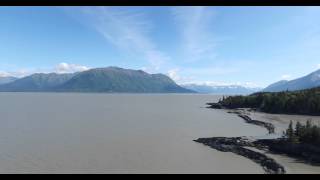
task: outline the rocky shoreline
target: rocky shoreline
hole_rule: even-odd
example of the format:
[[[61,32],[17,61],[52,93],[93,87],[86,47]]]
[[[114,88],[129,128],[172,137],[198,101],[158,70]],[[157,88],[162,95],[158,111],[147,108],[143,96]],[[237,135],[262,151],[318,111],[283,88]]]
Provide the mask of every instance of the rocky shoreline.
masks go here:
[[[244,111],[237,109],[232,109],[232,111],[227,112],[230,113],[236,114],[241,118],[247,123],[250,124],[252,124],[266,128],[268,130],[269,134],[271,134],[275,133],[275,126],[273,124],[261,121],[255,120],[254,120],[244,113]],[[208,103],[206,104],[210,106],[207,108],[218,109],[229,109],[223,106],[219,103]]]
[[[306,163],[316,165],[320,165],[320,148],[313,145],[307,144],[297,144],[291,143],[286,140],[281,138],[269,139],[249,139],[245,137],[213,137],[211,138],[200,138],[194,141],[208,146],[219,151],[226,152],[231,152],[235,154],[240,155],[249,159],[253,161],[262,166],[266,173],[271,174],[285,174],[286,172],[285,168],[280,164],[273,159],[265,155],[263,152],[270,152],[278,154],[284,154],[291,157],[304,161]],[[234,109],[222,106],[220,103],[207,103],[208,107],[206,108],[217,109],[222,109],[229,110],[228,113],[235,114],[241,118],[247,123],[252,124],[266,128],[270,134],[275,134],[275,126],[271,123],[255,120],[249,117],[250,111],[256,111],[256,109]]]
[[[226,152],[231,152],[238,155],[243,156],[249,159],[262,166],[265,172],[269,174],[285,174],[286,172],[285,168],[273,159],[269,157],[262,153],[248,149],[248,148],[245,147],[251,147],[259,149],[263,149],[266,148],[260,145],[262,144],[257,144],[254,142],[249,141],[249,140],[242,137],[234,137],[230,138],[222,137],[214,137],[210,138],[200,138],[194,141],[208,146],[219,151]]]
[[[253,148],[264,151],[269,149],[269,145],[262,143],[265,141],[255,140],[250,140],[244,137],[213,137],[211,138],[200,138],[194,141],[208,146],[219,151],[226,152],[231,152],[238,155],[245,157],[253,161],[261,166],[267,174],[285,174],[286,172],[285,168],[280,164],[273,159],[260,152],[255,151],[247,148]],[[270,134],[275,133],[275,128],[273,124],[252,119],[246,114],[244,110],[227,108],[218,103],[206,103],[210,106],[207,108],[218,109],[226,109],[230,110],[228,113],[236,114],[241,118],[247,123],[252,124],[266,128]]]
[[[302,161],[305,163],[313,165],[318,166],[320,165],[320,148],[317,146],[309,144],[300,144],[302,143],[297,144],[293,143],[290,143],[280,138],[278,139],[263,139],[255,141],[255,145],[259,147],[259,146],[263,146],[267,147],[269,151],[274,153],[281,154],[285,154],[291,157],[293,157],[300,161]]]
[[[260,121],[251,119],[249,116],[242,114],[238,114],[239,117],[245,120],[246,123],[252,124],[266,128],[268,130],[269,134],[271,134],[275,133],[275,128],[273,124]]]

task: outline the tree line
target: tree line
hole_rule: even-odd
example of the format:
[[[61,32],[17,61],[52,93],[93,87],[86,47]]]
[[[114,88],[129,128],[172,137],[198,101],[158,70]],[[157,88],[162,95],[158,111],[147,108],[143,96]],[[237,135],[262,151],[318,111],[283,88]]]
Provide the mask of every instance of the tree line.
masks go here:
[[[312,89],[289,92],[289,91],[273,93],[265,92],[256,93],[248,96],[236,96],[224,97],[218,102],[223,106],[229,108],[254,108],[264,112],[271,113],[280,114],[278,113],[293,114],[318,115],[320,115],[320,88],[314,88]]]
[[[297,144],[298,143],[310,144],[315,145],[319,147],[320,143],[320,127],[317,126],[312,124],[310,120],[309,119],[305,125],[304,125],[299,122],[297,122],[295,128],[293,126],[292,120],[291,123],[290,123],[288,128],[284,133],[284,137],[288,142]]]

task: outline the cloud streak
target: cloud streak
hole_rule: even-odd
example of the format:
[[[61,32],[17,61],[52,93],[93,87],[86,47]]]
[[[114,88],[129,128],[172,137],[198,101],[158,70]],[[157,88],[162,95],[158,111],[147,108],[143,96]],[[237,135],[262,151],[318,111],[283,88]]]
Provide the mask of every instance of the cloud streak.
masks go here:
[[[174,17],[175,22],[180,32],[181,30],[182,46],[182,53],[185,58],[190,62],[207,59],[206,60],[215,58],[216,54],[215,50],[216,44],[214,37],[212,33],[212,28],[211,24],[215,13],[212,8],[204,7],[176,7],[171,10]]]
[[[160,51],[154,42],[150,37],[149,34],[152,27],[152,23],[148,19],[146,15],[140,12],[132,10],[132,11],[126,9],[106,7],[89,7],[81,10],[81,12],[86,15],[89,19],[88,23],[92,26],[108,41],[114,45],[118,48],[130,54],[136,55],[140,58],[144,58],[150,65],[149,69],[159,70],[164,63],[171,59],[164,52]]]
[[[158,25],[153,23],[150,18],[150,14],[138,8],[104,7],[89,7],[76,10],[85,18],[80,20],[90,27],[92,27],[99,33],[109,42],[120,50],[125,54],[129,54],[144,60],[149,63],[142,68],[150,73],[162,72],[166,72],[170,77],[176,81],[187,81],[190,77],[195,76],[226,74],[234,72],[234,69],[226,68],[220,68],[215,66],[197,67],[197,68],[178,65],[181,62],[196,62],[200,60],[209,61],[216,58],[216,53],[215,49],[216,45],[216,40],[212,32],[212,21],[215,15],[215,11],[211,8],[203,7],[177,7],[169,9],[168,20],[174,23],[178,39],[180,35],[180,41],[176,41],[178,49],[178,57],[175,53],[169,55],[161,50],[159,48],[152,37],[153,30],[161,29],[162,27],[153,28]],[[185,77],[186,72],[191,73]],[[172,57],[175,57],[174,62]]]

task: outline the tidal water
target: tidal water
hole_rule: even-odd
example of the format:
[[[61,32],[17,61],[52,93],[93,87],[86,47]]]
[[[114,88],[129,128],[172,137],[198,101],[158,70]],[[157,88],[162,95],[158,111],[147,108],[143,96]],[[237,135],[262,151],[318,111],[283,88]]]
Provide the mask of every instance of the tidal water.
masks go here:
[[[200,137],[223,136],[246,136],[266,134],[266,129],[244,123],[240,118],[222,111],[205,108],[205,103],[217,101],[220,96],[208,95],[149,94],[83,94],[61,93],[0,93],[0,173],[263,173],[262,167],[243,157],[228,153],[219,152],[203,145],[192,141]]]

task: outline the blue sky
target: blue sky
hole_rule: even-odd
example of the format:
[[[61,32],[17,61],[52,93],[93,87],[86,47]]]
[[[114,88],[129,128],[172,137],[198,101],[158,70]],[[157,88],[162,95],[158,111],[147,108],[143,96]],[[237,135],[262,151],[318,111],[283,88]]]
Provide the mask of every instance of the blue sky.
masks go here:
[[[150,73],[162,73],[167,74],[179,83],[188,83],[235,84],[264,87],[271,83],[283,79],[293,79],[307,74],[320,68],[320,7],[314,7],[0,7],[0,76],[12,75],[21,77],[36,72],[53,72],[64,73],[84,70],[97,67],[116,66],[125,68],[140,69]]]

